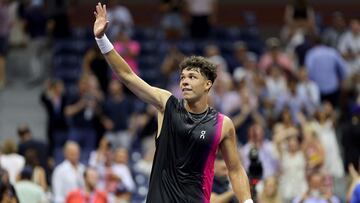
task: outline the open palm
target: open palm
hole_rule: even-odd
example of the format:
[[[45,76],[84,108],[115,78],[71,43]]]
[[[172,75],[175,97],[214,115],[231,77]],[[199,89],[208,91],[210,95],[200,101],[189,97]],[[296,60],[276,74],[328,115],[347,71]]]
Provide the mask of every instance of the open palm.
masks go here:
[[[95,37],[100,38],[103,36],[107,28],[109,21],[107,21],[107,18],[106,13],[107,15],[106,9],[106,5],[101,5],[103,4],[99,3],[96,6],[96,11],[94,11],[94,12],[96,19],[94,23],[94,25],[93,29]]]

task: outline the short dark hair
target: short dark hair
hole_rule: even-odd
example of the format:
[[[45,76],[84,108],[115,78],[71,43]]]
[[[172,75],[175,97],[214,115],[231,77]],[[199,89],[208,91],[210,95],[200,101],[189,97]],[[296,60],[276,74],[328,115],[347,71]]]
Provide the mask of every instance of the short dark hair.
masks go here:
[[[190,70],[199,70],[200,73],[213,83],[214,83],[215,80],[217,76],[216,69],[216,65],[212,63],[205,58],[201,56],[191,56],[186,58],[181,62],[180,67],[181,71],[185,70],[183,69]]]

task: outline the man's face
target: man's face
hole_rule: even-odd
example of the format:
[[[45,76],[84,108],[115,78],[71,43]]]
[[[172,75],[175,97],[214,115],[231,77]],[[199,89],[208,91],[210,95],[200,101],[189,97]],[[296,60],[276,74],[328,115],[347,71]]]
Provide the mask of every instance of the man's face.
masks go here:
[[[202,96],[208,92],[212,84],[211,81],[206,78],[201,74],[199,70],[195,69],[191,69],[191,70],[184,69],[181,74],[180,79],[180,87],[182,91],[183,95],[183,98],[189,101],[195,101]]]
[[[91,188],[94,189],[92,188],[96,188],[96,185],[98,181],[98,176],[97,172],[93,169],[88,169],[87,173],[86,174],[85,180],[87,185]]]
[[[71,163],[76,164],[79,162],[80,154],[80,150],[77,146],[73,145],[72,145],[68,147],[65,152],[65,157],[66,155],[67,161],[68,159]]]

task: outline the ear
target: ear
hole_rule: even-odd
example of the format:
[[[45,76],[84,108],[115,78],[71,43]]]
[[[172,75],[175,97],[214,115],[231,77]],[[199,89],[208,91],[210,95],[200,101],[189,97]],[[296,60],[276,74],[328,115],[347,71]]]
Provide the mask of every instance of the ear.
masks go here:
[[[209,93],[209,91],[211,88],[213,84],[211,81],[212,80],[207,80],[205,86],[206,89]]]

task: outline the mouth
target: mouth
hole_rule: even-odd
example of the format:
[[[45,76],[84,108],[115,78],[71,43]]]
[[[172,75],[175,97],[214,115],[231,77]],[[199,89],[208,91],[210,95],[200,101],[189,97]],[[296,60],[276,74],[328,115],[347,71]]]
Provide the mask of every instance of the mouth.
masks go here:
[[[182,92],[189,92],[193,90],[189,88],[182,88]]]

